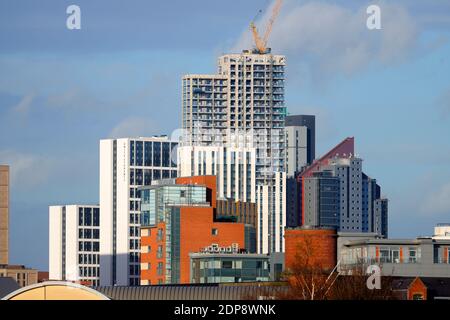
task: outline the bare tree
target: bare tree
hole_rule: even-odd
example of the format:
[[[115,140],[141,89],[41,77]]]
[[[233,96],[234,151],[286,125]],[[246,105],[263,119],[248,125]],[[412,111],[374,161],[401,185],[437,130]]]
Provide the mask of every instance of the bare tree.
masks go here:
[[[280,293],[278,298],[283,299],[319,300],[327,299],[330,289],[337,275],[335,269],[329,270],[324,266],[321,260],[317,258],[314,251],[311,239],[306,236],[303,241],[298,244],[295,256],[294,261],[288,270],[284,274],[284,278],[288,284],[288,291]]]
[[[330,290],[329,299],[338,300],[391,300],[395,298],[392,288],[392,277],[381,277],[381,285],[380,289],[368,289],[367,283],[368,275],[365,274],[365,271],[358,267],[350,274],[344,275],[339,275]]]
[[[293,300],[297,299],[304,300],[381,300],[394,299],[394,295],[392,289],[392,279],[389,277],[381,277],[381,289],[369,289],[367,285],[368,276],[366,273],[366,267],[363,263],[358,263],[346,269],[341,273],[338,272],[338,268],[339,262],[331,271],[329,266],[325,266],[314,250],[310,239],[306,238],[298,244],[294,261],[288,270],[284,274],[284,278],[287,283],[287,290],[280,291],[276,298]]]

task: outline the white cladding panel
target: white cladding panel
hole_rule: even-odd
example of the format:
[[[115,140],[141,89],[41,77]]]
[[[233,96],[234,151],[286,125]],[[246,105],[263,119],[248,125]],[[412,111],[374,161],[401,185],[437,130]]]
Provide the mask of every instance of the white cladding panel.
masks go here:
[[[117,227],[116,240],[116,250],[117,272],[117,285],[128,285],[129,273],[128,255],[129,251],[129,213],[130,197],[129,193],[130,185],[130,168],[129,163],[130,153],[130,139],[117,139],[117,196],[116,200],[117,206],[116,229]]]
[[[99,179],[100,188],[99,192],[100,196],[100,285],[105,286],[113,286],[112,279],[113,247],[113,179],[113,140],[100,140],[100,181]]]
[[[62,212],[63,206],[50,206],[49,209],[49,280],[63,280],[62,269]]]
[[[66,208],[66,222],[65,235],[66,239],[65,244],[65,266],[65,279],[69,281],[79,281],[78,266],[78,223],[79,219],[78,210],[78,206],[74,205],[67,205]]]

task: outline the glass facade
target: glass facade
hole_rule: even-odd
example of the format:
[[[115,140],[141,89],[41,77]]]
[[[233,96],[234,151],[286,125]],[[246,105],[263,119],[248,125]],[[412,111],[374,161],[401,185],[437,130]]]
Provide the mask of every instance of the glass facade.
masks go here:
[[[78,210],[78,279],[82,281],[88,281],[93,285],[99,285],[100,241],[100,234],[99,223],[100,216],[98,207],[79,207]]]
[[[239,282],[248,282],[269,281],[270,277],[269,262],[269,256],[263,255],[255,255],[239,254],[235,255],[231,254],[193,254],[191,257],[191,283],[216,283]]]
[[[395,263],[401,263],[413,264],[421,262],[421,246],[385,246],[363,246],[343,248],[341,253],[342,265],[372,264]]]
[[[139,285],[139,261],[140,240],[139,229],[141,222],[141,200],[140,187],[152,185],[152,181],[159,180],[163,178],[177,177],[176,150],[178,143],[163,139],[155,138],[154,140],[140,139],[131,139],[129,147],[129,160],[130,172],[129,183],[130,187],[129,198],[129,271],[130,278],[129,285]]]
[[[206,187],[202,186],[184,185],[169,185],[165,186],[154,186],[141,189],[141,226],[154,226],[160,222],[169,222],[171,206],[178,205],[210,205],[206,201]]]

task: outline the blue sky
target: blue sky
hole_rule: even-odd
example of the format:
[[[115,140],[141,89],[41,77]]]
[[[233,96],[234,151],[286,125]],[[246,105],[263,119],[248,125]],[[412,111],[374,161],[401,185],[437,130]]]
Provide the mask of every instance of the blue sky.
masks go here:
[[[217,56],[225,52],[236,51],[252,46],[247,26],[259,9],[267,10],[273,3],[269,0],[241,0],[238,6],[215,0],[125,1],[111,0],[34,1],[17,0],[0,2],[0,163],[11,164],[11,262],[42,269],[48,269],[48,204],[98,203],[98,142],[100,138],[136,135],[169,134],[180,125],[180,79],[184,73],[214,73]],[[363,158],[366,173],[378,179],[384,195],[390,199],[390,236],[395,237],[413,237],[432,233],[433,224],[450,221],[450,5],[447,0],[335,1],[312,1],[286,0],[269,42],[274,52],[288,55],[286,98],[290,114],[305,113],[317,115],[317,154],[322,154],[347,136],[356,136],[357,153]],[[381,6],[382,30],[367,31],[365,10],[370,3]],[[74,3],[81,7],[82,30],[71,31],[66,28],[66,7]],[[261,16],[262,24],[267,18],[267,14]]]

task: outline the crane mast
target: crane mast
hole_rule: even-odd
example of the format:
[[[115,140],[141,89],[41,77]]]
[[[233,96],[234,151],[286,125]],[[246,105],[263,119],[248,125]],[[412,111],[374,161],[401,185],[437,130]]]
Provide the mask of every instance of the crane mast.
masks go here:
[[[273,8],[272,13],[265,31],[263,38],[262,39],[253,20],[250,24],[250,29],[251,29],[255,44],[256,48],[256,51],[261,54],[262,54],[266,53],[268,40],[272,30],[274,22],[279,14],[282,4],[283,0],[276,0],[276,2]]]

